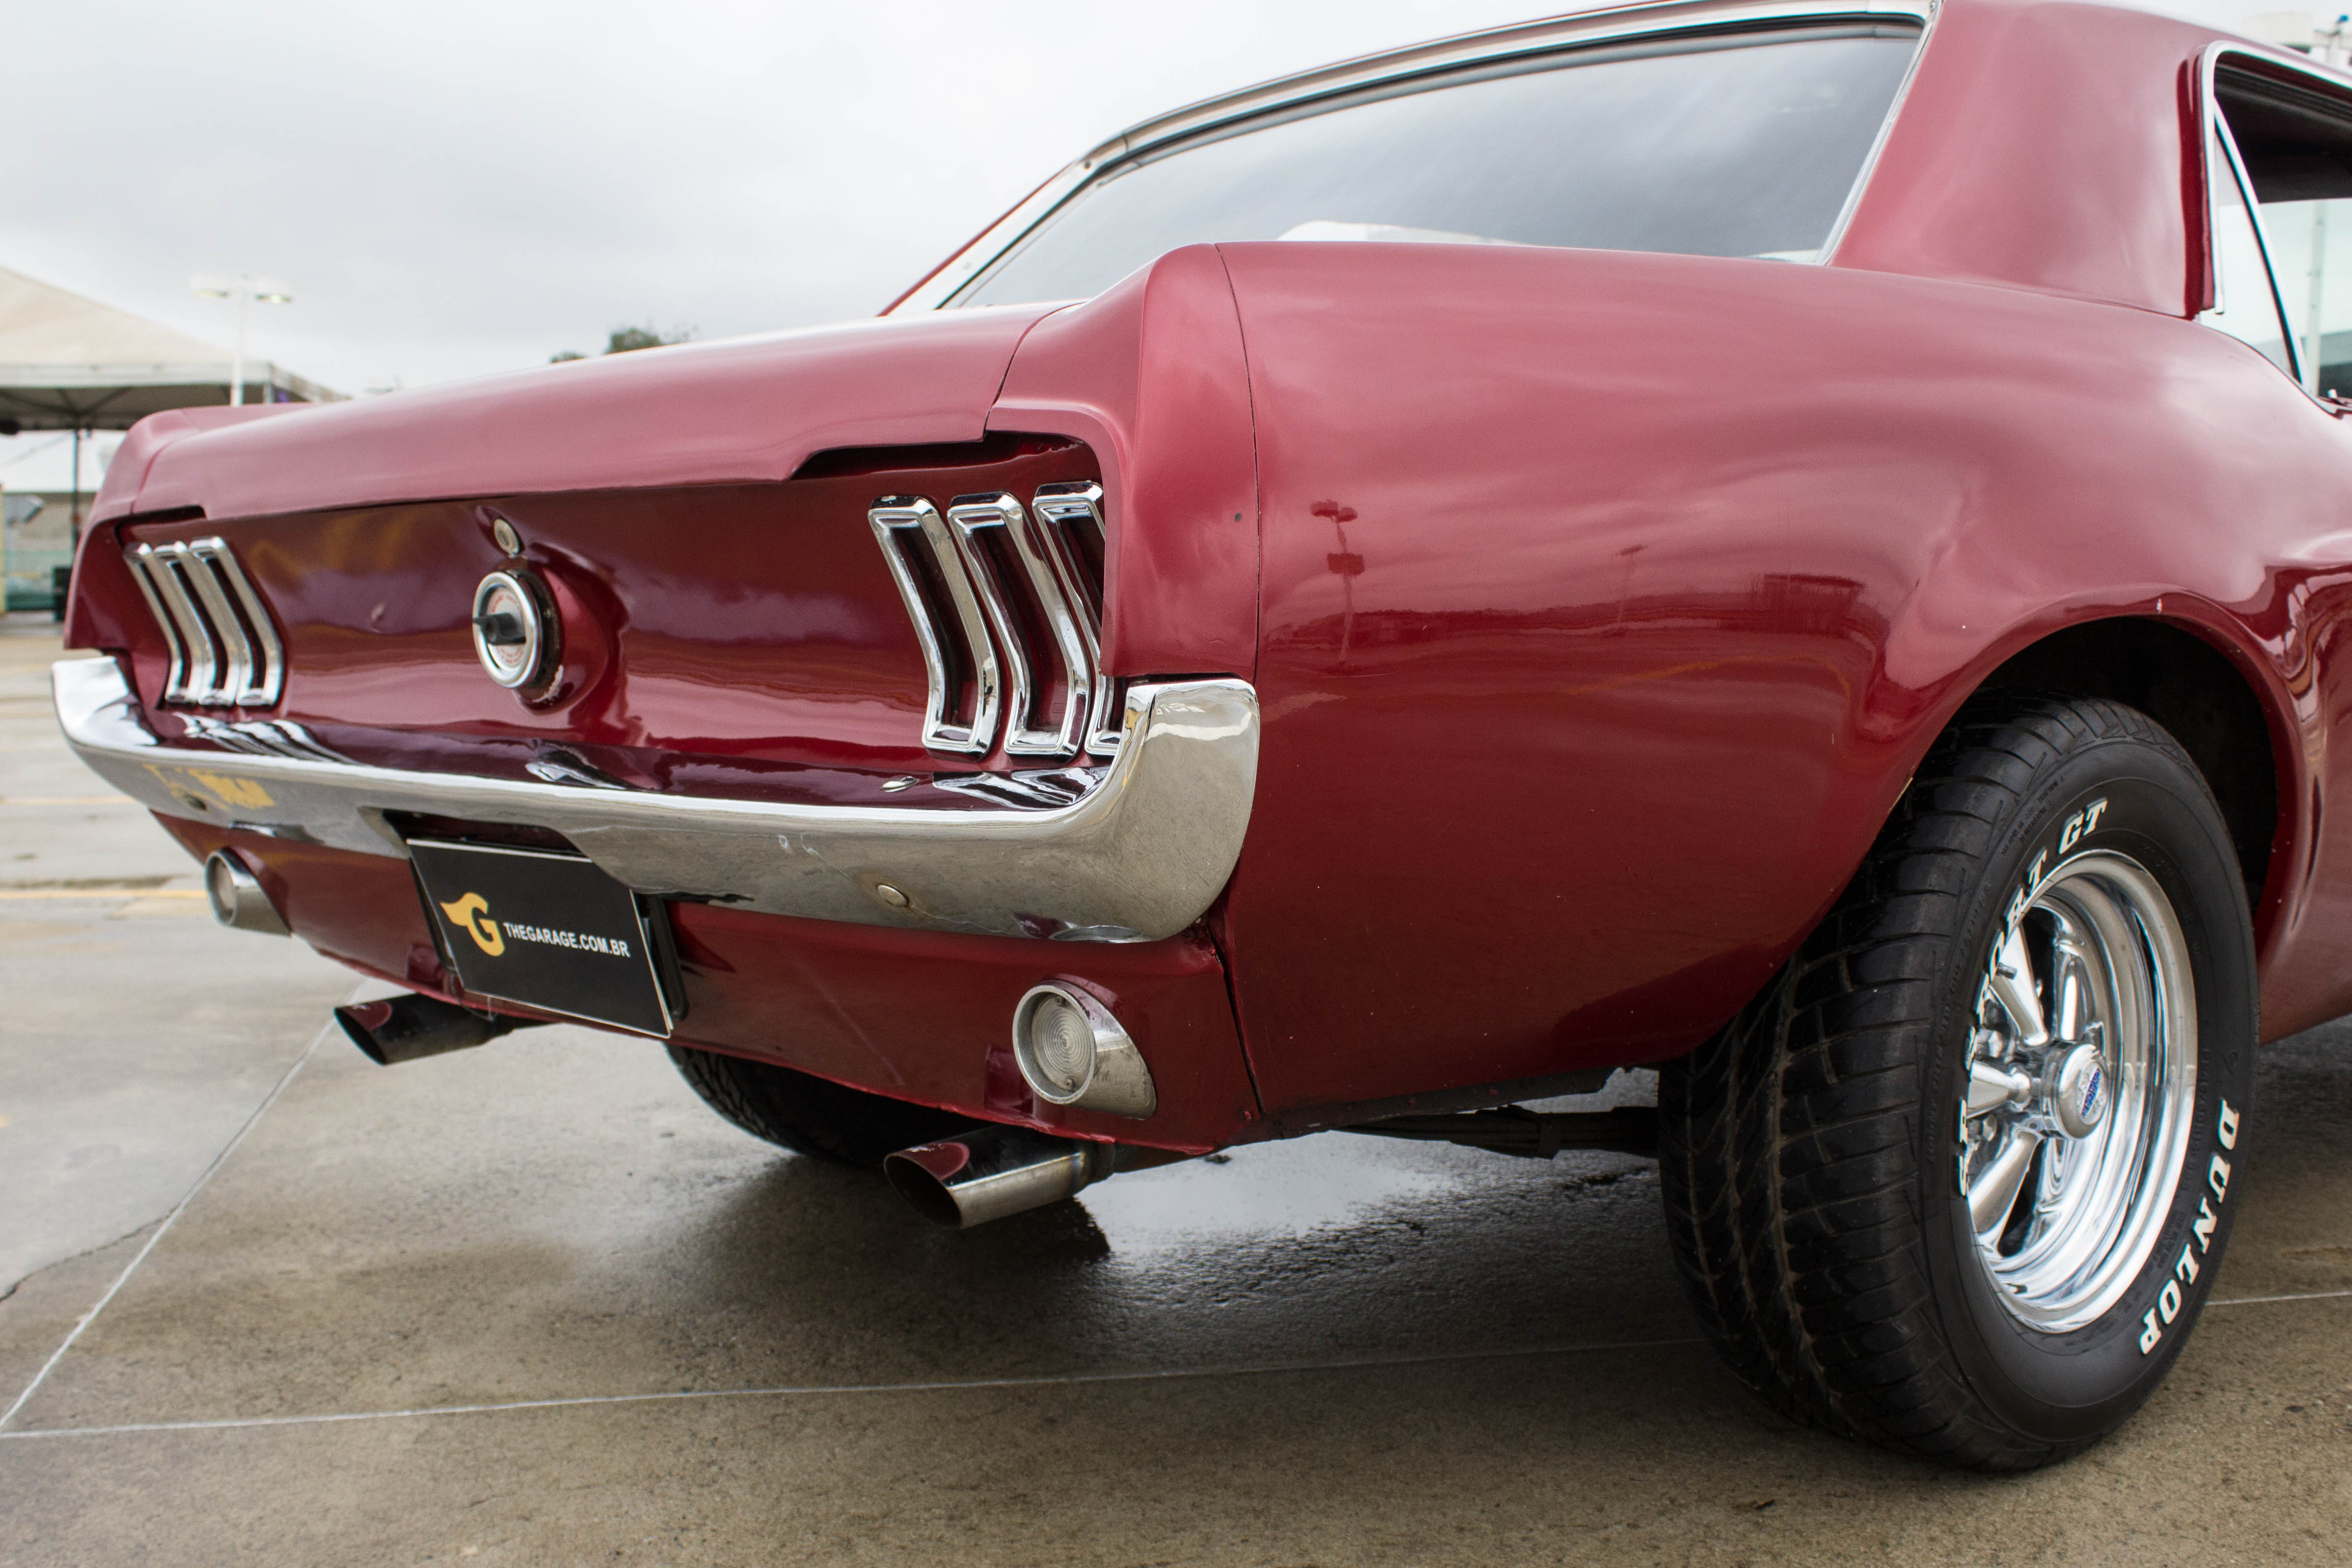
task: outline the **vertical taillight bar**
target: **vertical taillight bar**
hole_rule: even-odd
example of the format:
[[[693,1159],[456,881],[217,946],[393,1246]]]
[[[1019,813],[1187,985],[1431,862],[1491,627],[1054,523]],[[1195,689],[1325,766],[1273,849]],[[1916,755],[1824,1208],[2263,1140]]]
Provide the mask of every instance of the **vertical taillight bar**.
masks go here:
[[[165,619],[182,644],[182,656],[175,660],[178,679],[167,682],[163,700],[203,704],[213,700],[219,659],[214,639],[178,569],[186,547],[174,544],[162,547],[138,546],[132,553],[132,567],[141,571],[165,612]]]
[[[1101,641],[1107,557],[1107,533],[1102,509],[1103,489],[1096,481],[1041,485],[1033,501],[1033,510],[1046,548],[1076,610],[1087,663],[1096,675],[1084,749],[1097,755],[1114,755],[1119,745],[1123,716],[1118,706],[1117,685],[1101,669]]]
[[[225,540],[216,538],[196,541],[190,547],[198,561],[220,582],[232,604],[231,620],[240,620],[248,652],[247,678],[231,700],[240,706],[274,706],[283,687],[284,651],[268,610]]]
[[[1093,660],[1058,573],[1034,535],[1025,511],[1014,496],[995,493],[957,497],[947,514],[1003,651],[1007,668],[1008,755],[1068,758],[1079,750],[1090,711]],[[1058,667],[1059,682],[1049,681],[1046,660]]]
[[[927,748],[974,754],[985,753],[993,746],[1000,705],[1000,671],[983,614],[949,526],[930,501],[918,497],[884,497],[869,509],[869,521],[914,627],[927,670],[928,695],[922,740]],[[970,686],[968,702],[959,687]]]
[[[283,685],[283,651],[268,612],[224,538],[135,546],[125,557],[167,646],[170,660],[162,700],[200,706],[266,706],[275,705]]]

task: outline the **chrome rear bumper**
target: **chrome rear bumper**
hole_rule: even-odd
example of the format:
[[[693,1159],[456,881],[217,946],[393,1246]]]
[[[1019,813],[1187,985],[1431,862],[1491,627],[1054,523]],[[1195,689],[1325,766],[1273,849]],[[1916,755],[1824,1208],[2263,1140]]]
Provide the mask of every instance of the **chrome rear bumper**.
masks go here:
[[[1149,940],[1176,934],[1199,917],[1223,889],[1237,860],[1253,800],[1260,721],[1253,688],[1234,678],[1134,686],[1127,696],[1121,748],[1099,784],[1066,806],[977,810],[779,805],[385,768],[340,761],[167,747],[154,736],[114,658],[58,661],[52,682],[59,723],[73,750],[109,783],[159,813],[404,859],[406,848],[383,816],[387,810],[547,828],[562,834],[610,874],[643,894],[696,898],[776,914],[881,925],[1086,940]]]

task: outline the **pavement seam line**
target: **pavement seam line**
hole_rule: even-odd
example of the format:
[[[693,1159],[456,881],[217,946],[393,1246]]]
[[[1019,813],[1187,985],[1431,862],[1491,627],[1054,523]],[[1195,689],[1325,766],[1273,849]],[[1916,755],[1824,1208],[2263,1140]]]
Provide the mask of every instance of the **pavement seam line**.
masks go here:
[[[94,1321],[112,1301],[206,1185],[274,1104],[336,1026],[331,1021],[316,1033],[311,1041],[208,1165],[107,1290],[85,1313],[4,1413],[0,1411],[0,1437],[16,1436],[5,1429]]]
[[[584,1396],[403,1409],[0,1431],[0,1441],[335,1424],[631,1404],[887,1394],[940,1393],[1254,1376],[1422,1365],[1693,1346],[1708,1343],[1701,1337],[1599,1343],[1234,1366],[1163,1369],[1021,1377],[935,1380],[896,1383],[797,1385]]]
[[[2352,1289],[2324,1291],[2280,1294],[2239,1298],[2209,1300],[2205,1306],[2212,1308],[2352,1298]]]

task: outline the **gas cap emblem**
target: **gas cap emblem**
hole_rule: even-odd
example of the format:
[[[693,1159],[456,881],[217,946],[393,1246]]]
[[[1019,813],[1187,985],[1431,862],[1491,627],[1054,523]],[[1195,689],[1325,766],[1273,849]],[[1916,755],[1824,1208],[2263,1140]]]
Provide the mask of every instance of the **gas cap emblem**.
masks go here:
[[[528,570],[499,570],[485,576],[475,591],[471,619],[473,642],[481,664],[494,682],[511,690],[541,685],[559,657],[560,633],[551,601],[543,586]]]

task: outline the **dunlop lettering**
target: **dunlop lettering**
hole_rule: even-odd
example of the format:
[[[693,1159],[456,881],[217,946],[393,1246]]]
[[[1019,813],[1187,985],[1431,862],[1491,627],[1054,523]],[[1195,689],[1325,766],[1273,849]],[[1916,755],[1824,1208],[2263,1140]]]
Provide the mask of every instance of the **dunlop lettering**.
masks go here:
[[[2159,1296],[2158,1305],[2145,1313],[2138,1345],[2143,1355],[2150,1354],[2162,1338],[2162,1325],[2172,1322],[2183,1306],[2182,1285],[2193,1285],[2200,1274],[2199,1255],[2209,1253],[2218,1228],[2218,1206],[2225,1202],[2231,1172],[2231,1163],[2218,1153],[2210,1157],[2207,1180],[2211,1197],[2200,1197],[2199,1211],[2191,1222],[2191,1240],[2195,1248],[2185,1242]],[[2233,1150],[2240,1128],[2240,1113],[2224,1100],[2217,1114],[2216,1139],[2223,1150]]]

